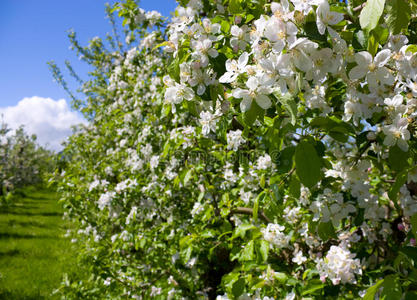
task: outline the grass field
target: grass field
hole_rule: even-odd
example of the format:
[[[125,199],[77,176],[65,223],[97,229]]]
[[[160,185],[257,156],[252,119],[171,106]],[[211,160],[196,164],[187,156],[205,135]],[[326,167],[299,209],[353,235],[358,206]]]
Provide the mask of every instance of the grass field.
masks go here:
[[[71,273],[76,272],[75,253],[73,246],[68,239],[63,237],[69,224],[62,220],[63,211],[57,201],[57,195],[53,192],[43,189],[30,188],[23,191],[23,195],[16,198],[11,206],[5,207],[0,206],[0,299],[29,299],[55,299],[51,292],[59,286],[62,279],[63,273]]]

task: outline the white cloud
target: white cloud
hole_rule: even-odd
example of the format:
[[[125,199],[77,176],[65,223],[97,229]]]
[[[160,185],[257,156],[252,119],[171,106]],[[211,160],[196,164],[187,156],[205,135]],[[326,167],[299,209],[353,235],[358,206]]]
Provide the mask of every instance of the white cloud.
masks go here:
[[[35,96],[22,99],[16,106],[0,107],[0,115],[3,115],[5,123],[7,123],[10,128],[15,129],[22,125],[25,127],[25,131],[29,134],[36,134],[38,143],[50,149],[58,151],[62,149],[61,142],[65,140],[68,136],[72,134],[71,126],[77,124],[86,122],[80,115],[75,112],[71,111],[66,101],[62,99],[56,101],[50,98],[44,98]]]

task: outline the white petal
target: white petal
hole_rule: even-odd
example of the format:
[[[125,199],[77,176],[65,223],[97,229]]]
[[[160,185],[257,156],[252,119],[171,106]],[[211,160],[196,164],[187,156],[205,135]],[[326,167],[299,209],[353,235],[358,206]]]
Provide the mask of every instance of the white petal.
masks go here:
[[[264,109],[267,109],[272,106],[271,105],[272,103],[269,97],[265,95],[259,95],[256,97],[256,101],[259,106]]]
[[[407,152],[409,147],[407,142],[403,140],[401,140],[401,139],[397,141],[397,144],[401,150],[402,149],[405,152]]]
[[[410,138],[410,132],[405,128],[406,129],[402,129],[402,136],[403,140],[409,140]]]
[[[356,80],[361,78],[364,77],[368,70],[366,69],[368,68],[364,68],[363,65],[358,65],[351,69],[351,71],[349,73],[349,78],[353,80]]]
[[[277,84],[279,87],[281,94],[284,94],[288,92],[287,84],[285,80],[282,78],[280,78]]]
[[[284,49],[285,45],[285,41],[283,40],[277,40],[273,45],[273,49],[277,52],[279,53]]]
[[[192,89],[188,87],[185,87],[183,90],[183,95],[185,99],[190,101],[191,100],[194,98],[194,93]]]
[[[289,2],[286,0],[281,0],[281,5],[283,9],[284,12],[289,12]]]
[[[204,95],[204,93],[206,89],[205,85],[201,84],[199,84],[197,88],[197,94],[201,96],[203,93]]]
[[[356,53],[355,56],[355,60],[359,66],[363,66],[365,68],[372,63],[372,56],[369,52],[365,51],[361,51],[363,52]]]
[[[369,87],[377,88],[379,84],[380,81],[376,73],[375,72],[371,72],[366,74],[366,79],[368,83]]]
[[[395,81],[395,79],[386,67],[380,67],[382,68],[378,68],[376,72],[376,75],[379,81],[386,85],[393,85]]]
[[[242,30],[236,25],[233,25],[231,28],[231,34],[236,37],[238,37]]]
[[[252,100],[249,98],[245,98],[241,101],[240,105],[241,111],[244,112],[248,111],[250,108]]]
[[[298,31],[297,27],[292,22],[288,22],[286,26],[286,31],[287,35],[296,35]]]
[[[211,30],[213,34],[217,34],[221,32],[221,25],[217,23],[215,23],[214,25],[213,23]]]
[[[249,78],[246,83],[247,87],[252,91],[256,90],[256,89],[258,86],[259,85],[258,80],[256,77],[253,76]]]
[[[394,121],[398,127],[407,127],[408,125],[408,119],[406,118],[401,118],[397,117],[395,121]]]
[[[391,50],[389,49],[385,49],[381,51],[376,55],[374,62],[375,60],[375,64],[379,67],[381,67],[383,66],[387,63],[391,56]]]
[[[234,81],[237,77],[237,74],[233,72],[228,72],[224,73],[219,79],[219,82],[224,83],[230,83]]]
[[[318,16],[317,18],[317,22],[316,22],[318,30],[321,35],[324,35],[326,27],[326,26]]]
[[[273,72],[275,71],[274,66],[271,60],[269,59],[262,59],[260,60],[259,61],[259,65],[266,71]]]
[[[209,49],[208,52],[208,53],[212,58],[216,58],[218,55],[218,54],[217,50],[212,48],[213,49]]]
[[[204,41],[203,39],[202,45],[203,43],[203,48],[206,49],[207,49],[211,48],[212,44],[211,40],[207,39],[205,39]]]
[[[331,16],[330,20],[329,17],[327,20],[329,25],[333,25],[337,24],[343,20],[344,19],[344,15],[341,13],[334,12],[330,11],[332,12],[328,13],[328,16]]]
[[[249,91],[242,89],[238,88],[234,90],[232,94],[234,98],[244,98],[249,97]]]
[[[229,59],[228,59],[225,64],[226,70],[228,71],[232,71],[232,72],[236,70],[236,61]]]
[[[395,145],[396,140],[393,135],[389,134],[385,137],[383,144],[387,146],[391,146]]]
[[[294,51],[293,54],[293,61],[296,67],[301,70],[305,72],[306,72],[312,68],[313,64],[311,58],[306,54],[302,51],[300,50],[298,51]]]
[[[272,2],[271,5],[271,11],[274,13],[281,8],[281,5],[275,2]]]
[[[249,55],[247,52],[245,52],[241,54],[238,60],[238,65],[239,69],[243,69],[246,65],[248,61]]]
[[[400,94],[397,95],[392,98],[392,105],[396,107],[402,104],[403,100],[403,96]]]

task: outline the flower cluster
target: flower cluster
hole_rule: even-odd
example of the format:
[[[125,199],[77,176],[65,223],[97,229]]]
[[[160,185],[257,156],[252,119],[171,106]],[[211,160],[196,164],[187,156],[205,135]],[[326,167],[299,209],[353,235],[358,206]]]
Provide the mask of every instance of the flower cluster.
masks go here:
[[[350,253],[348,249],[338,246],[332,246],[324,259],[320,259],[317,264],[317,268],[323,281],[328,278],[336,285],[342,283],[342,284],[349,283],[356,284],[355,274],[361,275],[362,273],[361,265],[359,259],[354,259],[355,254]]]

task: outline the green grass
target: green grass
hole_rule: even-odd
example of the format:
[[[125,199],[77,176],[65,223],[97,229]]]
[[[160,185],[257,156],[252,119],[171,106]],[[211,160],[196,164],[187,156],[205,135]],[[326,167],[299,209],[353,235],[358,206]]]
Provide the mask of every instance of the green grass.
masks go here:
[[[63,236],[69,224],[62,219],[63,210],[57,200],[57,196],[54,192],[43,189],[28,188],[24,190],[23,195],[15,198],[12,205],[0,207],[0,299],[31,299],[54,299],[58,298],[50,293],[59,286],[64,273],[73,273],[77,270],[74,247],[68,239]]]

